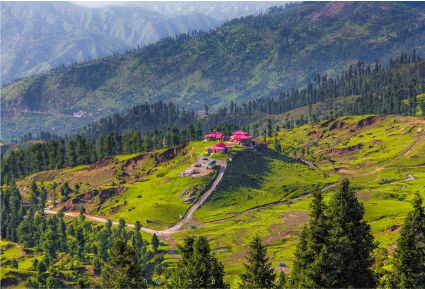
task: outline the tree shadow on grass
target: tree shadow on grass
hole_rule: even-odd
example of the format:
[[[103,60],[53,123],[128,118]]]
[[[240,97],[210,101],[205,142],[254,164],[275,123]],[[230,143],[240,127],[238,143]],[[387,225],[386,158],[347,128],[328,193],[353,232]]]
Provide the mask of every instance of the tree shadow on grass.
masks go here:
[[[288,163],[296,163],[297,161],[285,155],[281,154],[269,149],[263,149],[259,151],[255,150],[248,150],[240,152],[229,164],[222,182],[218,188],[217,197],[218,199],[220,196],[220,192],[237,191],[246,188],[260,189],[262,183],[265,179],[272,171],[271,160],[277,160]]]

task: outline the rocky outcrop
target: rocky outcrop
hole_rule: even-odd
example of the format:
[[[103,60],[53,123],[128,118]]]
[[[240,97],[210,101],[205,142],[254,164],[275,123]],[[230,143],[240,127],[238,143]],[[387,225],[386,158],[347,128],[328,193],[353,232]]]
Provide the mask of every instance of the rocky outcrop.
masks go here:
[[[90,171],[107,166],[113,164],[117,163],[117,160],[113,157],[106,157],[96,162],[87,169],[87,171]]]
[[[93,190],[79,195],[63,203],[62,208],[66,211],[70,211],[68,210],[74,211],[86,205],[91,204],[97,205],[97,210],[99,210],[102,204],[109,199],[126,191],[128,189],[125,187],[119,187],[117,188],[111,188],[100,190]]]
[[[364,145],[360,143],[355,145],[343,148],[332,148],[325,151],[325,154],[335,154],[339,156],[350,155],[351,155],[358,152]]]

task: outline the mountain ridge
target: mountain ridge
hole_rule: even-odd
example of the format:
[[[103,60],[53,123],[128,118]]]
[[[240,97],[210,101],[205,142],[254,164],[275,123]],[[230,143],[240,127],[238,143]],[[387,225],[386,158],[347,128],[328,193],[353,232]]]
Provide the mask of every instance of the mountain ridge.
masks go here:
[[[141,46],[155,42],[164,37],[171,36],[194,30],[208,30],[222,23],[210,17],[198,14],[170,17],[139,7],[108,6],[100,8],[92,8],[79,6],[68,2],[55,2],[23,4],[16,2],[1,3],[2,27],[2,83],[7,83],[19,77],[26,76],[44,71],[65,64],[70,64],[88,59],[101,57],[126,50],[139,45]],[[80,44],[81,40],[86,43]]]
[[[335,75],[357,61],[373,62],[377,59],[385,60],[405,50],[417,49],[418,54],[423,54],[425,39],[423,34],[425,13],[423,7],[414,7],[400,3],[303,3],[290,5],[285,9],[273,8],[266,14],[254,17],[250,16],[230,21],[208,33],[184,34],[174,38],[168,38],[134,51],[68,67],[53,70],[49,73],[15,82],[2,88],[2,104],[5,109],[53,111],[70,114],[81,112],[83,117],[78,120],[84,125],[101,116],[122,111],[144,102],[167,101],[192,109],[201,110],[207,105],[213,108],[230,101],[240,101],[276,95],[285,90],[303,85],[314,78],[317,73]],[[14,114],[10,117],[17,123],[24,119],[31,123],[32,117]],[[38,130],[48,127],[46,119],[36,119]],[[62,120],[54,118],[55,123],[64,124]]]

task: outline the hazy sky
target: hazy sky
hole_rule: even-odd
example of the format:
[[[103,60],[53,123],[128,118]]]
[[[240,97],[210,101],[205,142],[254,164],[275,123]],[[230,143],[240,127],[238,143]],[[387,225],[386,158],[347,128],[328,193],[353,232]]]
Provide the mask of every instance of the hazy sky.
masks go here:
[[[110,5],[131,6],[136,6],[151,10],[152,10],[166,16],[177,16],[198,13],[204,14],[219,20],[227,20],[233,18],[254,14],[258,14],[263,11],[272,6],[280,6],[289,1],[247,1],[243,2],[235,1],[159,1],[122,1],[124,2],[114,1],[109,2],[103,1],[100,2],[92,1],[83,2],[79,1],[72,2],[79,5],[94,7],[102,7]]]

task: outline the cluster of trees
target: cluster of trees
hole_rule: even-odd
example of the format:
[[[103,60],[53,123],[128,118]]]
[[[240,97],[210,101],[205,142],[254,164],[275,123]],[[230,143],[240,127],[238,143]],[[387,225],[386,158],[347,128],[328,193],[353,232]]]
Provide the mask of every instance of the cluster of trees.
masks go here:
[[[29,203],[24,207],[20,194],[13,181],[3,186],[1,194],[1,238],[20,243],[26,248],[34,248],[36,253],[42,255],[42,259],[34,259],[33,268],[36,272],[34,276],[28,279],[26,284],[28,288],[59,288],[65,286],[59,281],[66,278],[61,271],[68,270],[75,272],[75,281],[80,288],[87,288],[93,281],[86,275],[80,275],[81,270],[88,264],[92,265],[96,274],[103,277],[106,288],[120,288],[108,285],[127,279],[131,272],[139,272],[138,277],[143,279],[143,284],[147,285],[155,282],[154,277],[162,274],[166,268],[162,262],[164,258],[163,253],[158,251],[159,241],[155,234],[150,243],[143,239],[140,233],[141,225],[138,221],[130,232],[126,227],[125,221],[121,219],[118,226],[113,229],[111,220],[103,225],[94,224],[85,220],[85,209],[80,210],[80,216],[69,222],[64,220],[64,214],[60,212],[52,216],[45,216],[44,207],[46,206],[47,194],[43,186],[39,187],[34,183],[30,186]],[[122,275],[120,280],[110,272],[116,270],[114,262],[115,258],[125,258],[129,256],[122,254],[121,243],[131,243],[131,253],[134,257],[131,263],[126,262],[126,266],[134,266],[137,270],[130,268],[128,274]],[[150,244],[153,250],[148,250]],[[124,288],[134,287],[136,286],[125,286]]]
[[[11,182],[2,189],[1,208],[1,237],[14,242],[18,242],[42,254],[42,259],[34,261],[33,268],[36,274],[27,280],[27,288],[56,288],[64,277],[60,270],[79,270],[86,264],[91,264],[96,274],[101,275],[102,285],[106,288],[141,288],[158,285],[174,288],[229,288],[224,279],[224,267],[212,252],[207,239],[203,237],[186,237],[179,247],[181,258],[174,267],[168,268],[163,264],[163,254],[158,251],[159,239],[154,234],[151,241],[152,252],[148,250],[149,243],[140,235],[141,223],[137,222],[134,229],[128,231],[123,218],[114,229],[111,222],[101,225],[92,224],[86,220],[84,208],[80,212],[80,216],[69,222],[65,222],[63,213],[47,217],[44,212],[47,195],[43,186],[38,187],[34,182],[30,187],[29,203],[25,208],[15,182]],[[339,189],[331,198],[328,204],[324,203],[321,190],[314,191],[310,214],[310,221],[303,229],[296,249],[294,267],[290,276],[275,272],[268,257],[266,248],[259,237],[255,237],[250,244],[240,283],[240,288],[420,288],[425,282],[425,214],[421,199],[418,194],[413,201],[414,209],[407,216],[398,241],[396,250],[392,259],[385,257],[385,262],[376,257],[374,250],[378,246],[371,233],[371,228],[363,219],[365,212],[363,205],[359,202],[348,181],[344,180]],[[85,274],[74,280],[78,286],[87,287],[93,281]],[[382,267],[391,263],[391,271]],[[68,262],[57,263],[58,258]]]
[[[120,134],[127,130],[143,133],[150,131],[164,131],[168,128],[172,127],[179,128],[186,128],[189,123],[195,123],[196,119],[196,114],[192,111],[188,111],[178,108],[175,104],[171,103],[156,102],[151,104],[146,103],[134,107],[122,114],[115,114],[111,116],[103,118],[96,122],[80,130],[80,134],[94,138],[110,134]]]
[[[282,272],[276,274],[268,257],[266,248],[259,237],[254,237],[250,245],[244,266],[245,270],[241,275],[240,288],[397,288],[422,288],[425,281],[425,214],[421,198],[417,195],[413,202],[414,210],[408,214],[399,238],[394,257],[391,261],[392,267],[391,271],[380,272],[372,269],[376,261],[374,250],[377,246],[371,233],[371,228],[363,219],[365,212],[363,205],[357,200],[355,192],[350,188],[348,180],[343,180],[339,190],[332,197],[328,205],[324,203],[322,194],[318,189],[314,192],[311,204],[310,221],[305,226],[301,234],[296,250],[294,267],[291,276],[287,276]],[[205,237],[187,237],[180,249],[182,258],[172,270],[168,282],[169,288],[228,288],[223,278],[223,267],[212,253]]]
[[[202,129],[199,123],[195,125],[191,124],[185,129],[174,128],[168,129],[164,132],[156,130],[150,131],[143,135],[139,132],[132,131],[128,131],[122,134],[109,134],[95,138],[91,138],[80,135],[44,142],[40,142],[34,143],[26,147],[18,148],[12,150],[6,154],[1,155],[1,164],[2,180],[4,181],[8,178],[20,178],[29,174],[45,170],[55,169],[82,164],[89,164],[105,157],[114,155],[148,151],[158,148],[169,147],[184,144],[191,140],[200,139],[202,136]]]
[[[240,105],[231,102],[228,108],[221,109],[219,113],[230,114],[251,114],[255,112],[260,112],[270,114],[281,114],[299,107],[308,106],[331,99],[339,97],[356,95],[361,97],[352,104],[348,104],[339,109],[341,114],[363,114],[367,113],[415,115],[417,102],[414,97],[425,91],[425,61],[414,52],[410,54],[403,53],[398,57],[390,60],[388,66],[384,66],[377,62],[373,65],[359,62],[355,65],[350,65],[348,70],[343,72],[335,78],[318,74],[314,77],[314,81],[299,89],[293,89],[283,93],[278,98],[261,98],[244,103]],[[408,102],[407,106],[402,102]]]

